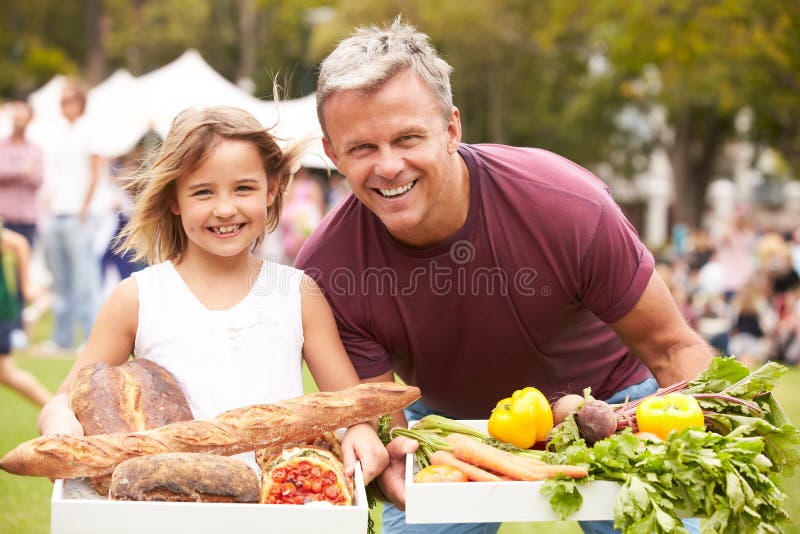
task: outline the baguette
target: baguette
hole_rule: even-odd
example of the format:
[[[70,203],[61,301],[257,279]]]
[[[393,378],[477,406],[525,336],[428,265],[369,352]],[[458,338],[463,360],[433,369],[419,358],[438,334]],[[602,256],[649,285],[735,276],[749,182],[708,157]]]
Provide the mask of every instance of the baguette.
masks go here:
[[[7,454],[0,462],[0,468],[12,474],[56,478],[92,477],[112,472],[115,466],[123,461],[136,456],[169,452],[202,452],[223,455],[232,455],[276,444],[299,440],[358,423],[368,421],[403,408],[420,398],[419,388],[391,382],[378,383],[364,383],[338,392],[319,392],[271,404],[247,406],[225,412],[212,419],[177,422],[151,430],[132,433],[117,433],[78,437],[63,435],[46,435],[21,444]]]

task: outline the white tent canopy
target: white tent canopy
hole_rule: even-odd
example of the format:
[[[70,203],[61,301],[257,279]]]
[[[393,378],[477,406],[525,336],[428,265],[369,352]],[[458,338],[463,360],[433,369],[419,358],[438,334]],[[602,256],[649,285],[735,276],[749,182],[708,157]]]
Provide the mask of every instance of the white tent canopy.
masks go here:
[[[221,105],[240,107],[250,112],[266,126],[275,125],[276,135],[288,141],[313,137],[318,140],[310,155],[303,162],[309,166],[321,168],[334,166],[324,155],[320,141],[321,131],[316,115],[314,95],[278,103],[277,110],[274,102],[255,98],[227,80],[207,64],[196,50],[187,50],[184,54],[169,64],[137,78],[124,69],[119,70],[89,92],[86,113],[98,131],[96,147],[100,154],[109,157],[119,156],[129,151],[150,127],[164,137],[175,116],[185,108]],[[49,125],[60,118],[60,96],[65,78],[59,74],[30,96],[36,117],[29,130],[31,140],[45,144],[58,141],[48,138]],[[10,132],[10,113],[0,114],[0,132]]]

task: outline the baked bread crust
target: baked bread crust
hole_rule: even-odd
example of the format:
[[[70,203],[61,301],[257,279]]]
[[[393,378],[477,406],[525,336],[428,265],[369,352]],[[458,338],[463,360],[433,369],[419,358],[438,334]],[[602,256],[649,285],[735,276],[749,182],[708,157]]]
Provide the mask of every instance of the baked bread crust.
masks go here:
[[[319,392],[272,404],[248,406],[225,412],[212,419],[177,422],[151,430],[133,433],[117,433],[78,437],[62,435],[42,436],[19,445],[0,460],[0,468],[13,474],[54,478],[92,477],[112,472],[116,465],[132,457],[167,452],[203,452],[222,455],[232,455],[276,444],[305,439],[325,432],[371,420],[404,408],[420,397],[419,388],[391,382],[362,383],[338,392]]]
[[[70,406],[83,427],[85,435],[92,435],[119,432],[135,432],[159,427],[173,422],[193,420],[192,412],[182,390],[171,374],[152,360],[137,358],[120,365],[111,365],[102,361],[83,367],[76,375],[72,382],[69,393]],[[107,495],[109,490],[110,474],[91,478],[91,485],[99,495]]]
[[[257,502],[259,493],[259,482],[257,474],[245,463],[235,458],[199,453],[166,453],[137,457],[127,460],[116,467],[111,478],[109,497],[114,500],[195,502],[253,503]]]
[[[83,367],[76,375],[71,385],[69,395],[70,405],[87,435],[121,432],[132,432],[156,428],[173,422],[193,420],[192,412],[182,390],[173,377],[164,369],[150,360],[138,358],[117,366],[101,362]]]

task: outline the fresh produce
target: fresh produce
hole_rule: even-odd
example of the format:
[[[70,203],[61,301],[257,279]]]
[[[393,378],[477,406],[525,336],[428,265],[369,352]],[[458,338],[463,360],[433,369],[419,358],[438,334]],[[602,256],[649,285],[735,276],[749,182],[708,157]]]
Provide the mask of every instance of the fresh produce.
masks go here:
[[[396,428],[390,430],[390,437],[404,436],[418,441],[419,447],[416,453],[418,464],[423,468],[434,463],[446,463],[450,461],[450,455],[436,455],[443,450],[459,461],[483,470],[472,472],[472,480],[496,481],[491,475],[497,478],[506,477],[513,480],[542,480],[559,475],[578,478],[587,476],[588,472],[583,468],[571,465],[555,465],[544,462],[541,458],[548,458],[548,454],[543,451],[534,451],[520,448],[508,443],[501,442],[483,433],[458,422],[441,416],[430,415],[417,422],[412,429]]]
[[[430,454],[430,461],[432,465],[449,465],[457,468],[463,472],[469,481],[490,482],[497,482],[502,480],[499,476],[484,470],[479,467],[460,460],[451,453],[444,450],[439,450]]]
[[[687,428],[704,428],[704,415],[697,400],[691,396],[676,392],[660,396],[651,396],[644,399],[637,408],[636,414],[639,431],[648,432],[656,435],[662,439],[666,439],[670,432]],[[616,430],[616,417],[614,417],[614,425]]]
[[[553,403],[552,409],[554,425],[559,425],[570,415],[577,413],[586,401],[585,397],[575,394],[566,394]]]
[[[551,433],[547,451],[554,456],[548,462],[581,465],[589,470],[588,480],[612,480],[622,485],[615,508],[615,526],[625,533],[647,533],[684,532],[679,517],[704,517],[703,533],[779,532],[778,525],[788,519],[782,507],[786,496],[780,489],[780,474],[790,476],[800,460],[800,433],[786,418],[771,392],[776,381],[787,370],[773,361],[752,372],[731,358],[715,358],[707,370],[691,382],[681,382],[658,392],[655,396],[660,397],[679,391],[694,398],[703,410],[707,430],[692,427],[670,432],[663,441],[646,433],[639,437],[631,431],[646,425],[647,417],[637,416],[637,408],[647,400],[626,403],[616,410],[619,432],[589,447],[578,431],[574,416],[569,417]],[[582,499],[574,480],[558,477],[546,481],[541,491],[550,498],[552,509],[564,519],[581,507]]]
[[[600,400],[593,399],[587,401],[583,406],[575,415],[575,420],[577,424],[580,435],[585,439],[588,444],[592,444],[600,440],[611,436],[617,430],[617,418],[615,413],[611,406],[605,402]]]
[[[416,473],[414,477],[414,482],[419,483],[459,482],[468,482],[467,476],[463,471],[456,467],[449,465],[429,465]]]
[[[553,416],[549,402],[537,388],[527,387],[516,391],[510,397],[500,400],[494,408],[488,421],[488,431],[491,436],[499,440],[507,442],[521,448],[530,448],[536,441],[544,441],[553,425]]]

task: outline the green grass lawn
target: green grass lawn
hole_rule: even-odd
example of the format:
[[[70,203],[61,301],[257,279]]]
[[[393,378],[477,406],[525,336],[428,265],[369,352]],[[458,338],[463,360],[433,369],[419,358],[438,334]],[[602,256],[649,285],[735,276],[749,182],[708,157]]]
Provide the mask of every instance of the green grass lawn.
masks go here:
[[[0,470],[0,534],[43,534],[49,532],[50,513],[49,502],[52,485],[49,480],[36,478],[12,476]],[[35,425],[38,409],[9,389],[0,387],[0,456],[4,454],[21,442],[37,436]],[[66,358],[33,358],[24,353],[14,357],[19,366],[32,372],[48,387],[55,391],[71,366],[73,360]],[[800,369],[791,369],[779,385],[776,395],[790,418],[796,424],[800,424]],[[569,534],[582,532],[575,522],[558,523],[511,523],[503,525],[500,532],[504,534],[517,534],[533,532],[545,532],[557,534]],[[786,507],[794,522],[785,531],[800,533],[800,475],[796,475],[783,484],[788,496]],[[308,391],[314,390],[313,382],[307,373],[305,383]]]

